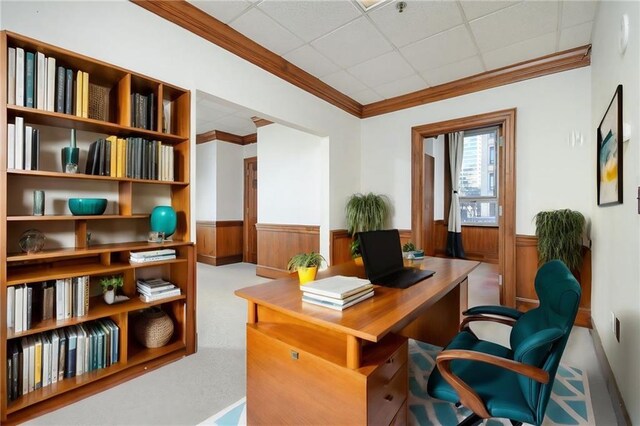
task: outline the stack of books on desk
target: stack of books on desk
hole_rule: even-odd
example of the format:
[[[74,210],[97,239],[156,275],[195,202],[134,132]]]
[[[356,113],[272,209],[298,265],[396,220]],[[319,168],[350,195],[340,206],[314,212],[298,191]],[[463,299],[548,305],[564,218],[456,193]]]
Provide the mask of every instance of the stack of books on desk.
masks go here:
[[[305,285],[301,285],[300,288],[303,292],[302,301],[341,311],[373,296],[374,294],[373,286],[369,280],[357,278],[357,277],[335,276],[311,282]]]
[[[130,263],[143,263],[176,259],[176,253],[174,249],[163,249],[159,250],[148,251],[138,252],[130,252]]]
[[[137,281],[137,289],[140,294],[140,300],[147,303],[171,297],[180,295],[181,293],[180,289],[173,284],[160,278],[155,278],[153,279],[145,279],[147,280],[139,279]]]

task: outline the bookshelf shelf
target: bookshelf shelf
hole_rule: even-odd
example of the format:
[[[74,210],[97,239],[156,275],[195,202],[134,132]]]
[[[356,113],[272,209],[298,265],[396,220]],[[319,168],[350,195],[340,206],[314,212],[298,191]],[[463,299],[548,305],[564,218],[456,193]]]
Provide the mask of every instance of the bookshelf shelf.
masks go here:
[[[147,184],[155,184],[177,186],[188,186],[189,182],[179,181],[166,181],[146,179],[135,179],[131,178],[90,175],[80,173],[72,174],[57,172],[53,172],[38,170],[19,170],[11,169],[6,172],[10,176],[21,176],[37,178],[38,177],[45,177],[59,179],[82,179],[104,181],[125,182],[129,182]]]
[[[0,131],[0,241],[0,367],[7,373],[0,382],[0,424],[13,424],[25,421],[123,382],[181,357],[196,353],[195,318],[195,251],[190,228],[190,121],[191,95],[189,91],[119,67],[8,31],[0,31],[0,79],[6,90],[0,90],[0,113],[4,127]],[[93,337],[82,340],[86,351],[97,351],[101,326],[95,320],[118,328],[118,362],[110,366],[59,381],[25,393],[13,383],[24,375],[16,373],[17,355],[33,357],[40,352],[43,362],[54,335],[76,333]],[[132,337],[139,312],[150,307],[159,307],[173,319],[174,333],[168,345],[156,349],[142,348]],[[148,213],[154,205],[170,204],[177,213],[177,226],[171,242],[151,243],[146,242]],[[77,143],[80,152],[78,171],[84,171],[91,151],[91,165],[100,160],[98,170],[114,176],[61,173],[60,148],[69,142],[60,135],[69,134],[65,129],[84,131]],[[112,214],[89,216],[71,216],[60,201],[79,193],[86,197],[98,196],[115,200],[118,209]],[[29,198],[35,187],[55,192],[52,214],[43,216],[11,214],[13,200]],[[157,277],[171,282],[182,291],[180,295],[147,303],[140,300],[137,293],[136,280]],[[89,295],[88,305],[74,304],[73,309],[81,312],[88,306],[86,315],[63,319],[38,321],[32,311],[38,309],[56,316],[56,289],[65,288],[64,304],[77,303]],[[41,228],[47,236],[44,250],[34,254],[16,253],[18,238],[25,227]],[[109,275],[120,275],[123,282],[121,290],[130,300],[110,305],[104,303],[99,281]],[[161,250],[174,249],[177,258],[138,264],[129,262],[130,252]],[[88,244],[89,230],[94,231],[105,244]],[[21,322],[32,317],[31,329],[18,331]],[[170,178],[163,180],[116,177],[128,175]],[[86,138],[101,138],[107,142],[93,143]],[[41,74],[43,69],[55,71]]]

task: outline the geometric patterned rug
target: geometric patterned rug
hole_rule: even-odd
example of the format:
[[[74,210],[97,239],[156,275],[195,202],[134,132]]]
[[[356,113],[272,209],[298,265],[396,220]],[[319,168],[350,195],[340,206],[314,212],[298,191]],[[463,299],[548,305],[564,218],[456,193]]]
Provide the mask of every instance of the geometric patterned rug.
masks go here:
[[[430,426],[442,425],[446,426],[455,425],[472,413],[464,407],[458,409],[452,404],[431,398],[426,394],[426,384],[431,371],[435,365],[435,358],[442,348],[409,339],[409,384],[408,421],[409,425]],[[557,372],[543,425],[591,425],[595,424],[593,411],[587,378],[581,370],[561,364]],[[246,426],[246,397],[242,399],[204,421],[201,425],[238,426]],[[511,425],[508,420],[498,419],[489,419],[482,423],[487,426]]]

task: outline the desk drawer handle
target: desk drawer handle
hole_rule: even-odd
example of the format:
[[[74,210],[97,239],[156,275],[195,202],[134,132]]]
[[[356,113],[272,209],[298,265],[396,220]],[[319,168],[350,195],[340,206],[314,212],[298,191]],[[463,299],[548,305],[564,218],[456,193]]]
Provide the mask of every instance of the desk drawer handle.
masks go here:
[[[390,402],[394,399],[393,395],[389,394],[384,397],[384,399],[389,402]]]

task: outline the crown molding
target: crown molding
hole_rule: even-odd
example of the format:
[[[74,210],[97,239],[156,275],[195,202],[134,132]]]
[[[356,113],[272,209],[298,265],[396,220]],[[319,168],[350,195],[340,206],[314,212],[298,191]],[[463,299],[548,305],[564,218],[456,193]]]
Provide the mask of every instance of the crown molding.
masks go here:
[[[254,123],[256,127],[260,127],[265,126],[270,124],[274,124],[271,121],[254,116],[255,117],[251,117],[251,118]]]
[[[226,132],[218,130],[213,130],[200,134],[196,135],[196,144],[200,144],[216,140],[221,141],[232,143],[240,145],[245,145],[257,142],[257,134],[255,133],[250,134],[243,136],[241,136]]]
[[[167,20],[176,24],[242,58],[324,100],[359,118],[362,110],[362,105],[315,77],[250,39],[237,31],[194,6],[183,0],[167,1],[131,0],[135,4]]]
[[[517,82],[590,65],[591,44],[576,48],[548,55],[538,58],[472,76],[400,96],[369,104],[363,106],[362,118],[367,118],[429,103],[460,96]]]

